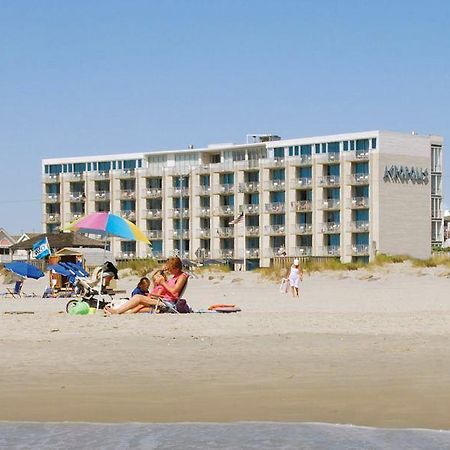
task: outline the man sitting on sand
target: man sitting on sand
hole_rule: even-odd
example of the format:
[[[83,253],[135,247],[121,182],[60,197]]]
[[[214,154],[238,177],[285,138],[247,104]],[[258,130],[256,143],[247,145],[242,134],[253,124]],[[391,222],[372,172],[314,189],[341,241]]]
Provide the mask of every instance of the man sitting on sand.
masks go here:
[[[133,296],[123,305],[117,308],[105,307],[105,312],[109,314],[122,314],[129,311],[133,313],[140,312],[152,311],[158,302],[158,296],[163,298],[169,301],[175,305],[181,294],[187,282],[188,276],[182,269],[182,263],[179,257],[173,257],[168,259],[166,265],[167,271],[173,276],[167,281],[162,271],[153,277],[155,285],[158,289],[158,295],[153,294],[145,295],[137,294]]]

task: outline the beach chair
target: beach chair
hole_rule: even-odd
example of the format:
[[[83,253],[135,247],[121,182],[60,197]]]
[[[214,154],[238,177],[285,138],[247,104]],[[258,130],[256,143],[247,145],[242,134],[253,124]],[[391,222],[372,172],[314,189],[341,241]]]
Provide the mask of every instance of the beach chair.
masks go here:
[[[16,281],[14,288],[7,288],[7,292],[3,294],[4,297],[8,297],[9,296],[12,298],[21,298],[23,294],[22,293],[23,281],[19,280],[20,281]]]
[[[193,312],[189,306],[186,301],[183,297],[187,287],[189,279],[189,273],[185,284],[182,290],[178,299],[174,302],[168,300],[158,296],[157,298],[157,302],[154,309],[153,308],[152,313],[170,313],[174,314],[187,313]]]

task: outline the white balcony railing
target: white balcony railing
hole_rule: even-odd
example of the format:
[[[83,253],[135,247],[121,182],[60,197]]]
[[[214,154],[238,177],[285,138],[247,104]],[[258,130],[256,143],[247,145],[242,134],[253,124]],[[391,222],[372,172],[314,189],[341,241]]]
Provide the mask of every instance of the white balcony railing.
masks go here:
[[[81,218],[84,216],[84,213],[80,212],[73,212],[68,214],[67,213],[66,219],[68,222],[72,222]]]
[[[115,171],[115,173],[116,177],[121,179],[130,178],[134,178],[136,175],[136,170],[134,169],[122,169],[124,170],[119,170]]]
[[[367,197],[352,197],[350,205],[351,209],[365,209],[369,207],[369,198]]]
[[[285,159],[280,158],[277,158],[273,159],[267,159],[263,161],[263,166],[267,168],[274,168],[285,167],[286,163]]]
[[[174,208],[169,211],[169,216],[173,218],[189,218],[189,209],[187,208]]]
[[[90,178],[91,178],[94,180],[109,180],[110,176],[110,172],[108,171],[97,171],[99,172],[94,172],[90,174]]]
[[[301,246],[297,247],[294,247],[290,249],[290,256],[311,256],[312,254],[312,247],[306,246]]]
[[[219,206],[214,209],[214,213],[217,215],[228,216],[233,216],[234,214],[234,206]]]
[[[65,175],[65,179],[73,181],[80,181],[84,179],[85,177],[85,173],[83,172],[78,172],[74,173],[66,173]]]
[[[349,251],[353,256],[365,256],[369,255],[369,245],[361,244],[355,244],[350,246]]]
[[[162,196],[162,188],[157,188],[147,187],[142,190],[142,197],[145,198],[161,198]]]
[[[323,255],[326,256],[340,256],[340,246],[336,246],[327,246],[323,247]]]
[[[121,210],[119,214],[123,218],[130,221],[135,221],[136,219],[136,212],[131,210]]]
[[[197,187],[196,191],[198,195],[203,195],[203,196],[212,194],[211,193],[211,186],[201,185]]]
[[[117,197],[121,199],[122,200],[132,200],[136,199],[136,194],[135,190],[126,189],[124,190],[120,190],[116,192]]]
[[[150,239],[162,239],[163,234],[162,230],[146,230],[145,235]]]
[[[251,215],[259,214],[260,210],[259,205],[257,204],[245,204],[240,206],[240,211],[242,211],[246,213],[244,214]]]
[[[233,184],[221,184],[214,186],[213,190],[215,194],[224,194],[233,193],[234,191],[235,185]]]
[[[355,185],[362,185],[369,184],[369,174],[367,173],[355,173],[350,175],[349,179],[349,183]]]
[[[46,203],[55,203],[60,201],[60,194],[54,193],[47,193],[43,195],[43,201]]]
[[[368,232],[369,230],[369,221],[353,221],[349,223],[349,227],[352,232]]]
[[[143,211],[144,215],[144,218],[151,219],[160,219],[162,216],[162,210],[160,209],[147,209]]]
[[[312,177],[300,177],[302,178],[298,178],[292,179],[290,184],[291,188],[302,189],[307,189],[312,187]]]
[[[302,155],[298,156],[290,157],[288,158],[291,164],[291,165],[295,166],[304,165],[311,165],[312,157],[311,155]]]
[[[44,222],[49,223],[60,223],[61,221],[60,214],[58,213],[46,213],[48,214],[44,214]]]
[[[211,236],[211,232],[210,228],[201,228],[197,230],[197,237],[199,237],[201,239],[210,238]]]
[[[220,249],[217,253],[220,258],[233,258],[234,252],[234,250],[230,249]]]
[[[243,183],[239,183],[239,192],[242,193],[251,193],[258,192],[259,190],[260,185],[259,182],[241,182]]]
[[[172,187],[169,192],[172,197],[178,197],[182,196],[185,197],[189,196],[189,188],[187,187]]]
[[[181,235],[183,239],[189,239],[190,230],[185,228],[181,229],[183,230],[172,230],[172,232],[171,234],[173,239],[180,239]]]
[[[60,182],[60,174],[46,174],[45,176],[44,174],[42,179],[44,183],[55,183]]]
[[[260,232],[260,227],[258,226],[246,226],[245,229],[245,235],[248,236],[259,236]]]
[[[308,223],[304,223],[300,224],[296,224],[295,229],[296,234],[311,234],[312,232],[312,224]]]
[[[350,160],[355,161],[365,161],[369,160],[369,150],[357,150],[348,153],[349,157]]]
[[[78,202],[84,202],[86,201],[86,197],[84,192],[70,192],[68,195],[68,200],[73,203]]]
[[[260,167],[260,160],[258,159],[250,159],[248,160],[242,161],[238,161],[234,164],[236,164],[236,168],[240,170],[257,169]]]
[[[93,197],[95,201],[109,201],[111,197],[111,193],[108,191],[96,191],[92,193],[92,197]]]
[[[201,217],[209,217],[211,212],[211,211],[210,207],[201,207],[197,209],[197,215]]]
[[[273,202],[275,203],[271,203],[265,204],[265,211],[272,214],[280,213],[284,213],[285,211],[285,203],[283,202]]]
[[[268,249],[264,249],[264,256],[275,257],[285,256],[287,255],[285,247],[281,246],[282,247],[269,247]]]
[[[321,225],[321,232],[324,233],[340,233],[341,226],[340,223],[336,222],[328,222]]]
[[[297,212],[307,211],[311,211],[312,207],[312,202],[308,200],[303,200],[299,201],[291,202],[291,210]]]
[[[134,252],[129,252],[125,251],[123,252],[119,252],[118,257],[118,259],[135,259],[136,257],[136,253]]]
[[[332,175],[330,176],[324,176],[319,178],[319,185],[325,187],[339,186],[340,184],[340,177],[338,176]]]
[[[217,228],[217,234],[218,236],[223,238],[230,237],[234,237],[234,233],[235,229],[234,227],[221,227]]]
[[[266,190],[275,191],[281,191],[285,190],[286,186],[286,184],[285,180],[270,180],[265,182],[265,188]]]
[[[321,203],[321,208],[327,210],[331,210],[340,209],[340,199],[323,199]]]
[[[264,228],[266,234],[273,235],[285,235],[286,231],[286,226],[284,225],[269,225]]]
[[[250,248],[246,250],[246,258],[259,258],[259,256],[260,252],[258,248]]]

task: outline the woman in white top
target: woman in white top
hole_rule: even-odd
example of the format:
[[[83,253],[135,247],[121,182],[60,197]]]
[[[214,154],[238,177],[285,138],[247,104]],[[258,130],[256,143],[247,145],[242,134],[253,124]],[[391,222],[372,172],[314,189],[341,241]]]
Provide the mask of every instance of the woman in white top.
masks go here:
[[[289,277],[289,283],[291,288],[292,296],[295,297],[299,297],[299,284],[303,277],[303,273],[301,268],[299,264],[299,259],[295,258],[297,259],[294,259],[293,264],[291,267]]]

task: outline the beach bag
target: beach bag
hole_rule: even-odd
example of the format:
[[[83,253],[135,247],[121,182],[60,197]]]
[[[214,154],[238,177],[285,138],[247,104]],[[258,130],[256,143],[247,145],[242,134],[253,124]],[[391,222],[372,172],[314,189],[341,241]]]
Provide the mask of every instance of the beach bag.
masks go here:
[[[180,313],[190,313],[191,311],[191,310],[185,299],[178,299],[175,304],[175,309]]]
[[[279,289],[281,293],[287,293],[288,291],[289,284],[289,280],[286,278],[282,278]]]

